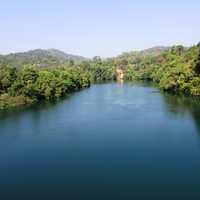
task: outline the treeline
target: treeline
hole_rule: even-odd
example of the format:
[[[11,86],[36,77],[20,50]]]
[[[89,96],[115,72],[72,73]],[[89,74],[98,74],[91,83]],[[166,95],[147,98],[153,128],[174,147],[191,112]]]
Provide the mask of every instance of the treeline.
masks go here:
[[[34,67],[30,66],[30,67],[15,68],[5,67],[0,67],[0,108],[2,109],[10,107],[13,107],[21,105],[29,104],[43,100],[50,100],[57,99],[64,95],[73,91],[78,90],[82,88],[90,86],[90,79],[89,75],[82,70],[78,68],[71,68],[65,69],[67,68],[57,69],[38,69]]]
[[[83,62],[79,65],[75,65],[73,62],[69,64],[64,67],[52,68],[39,68],[31,65],[18,68],[5,66],[0,66],[0,109],[5,109],[22,105],[32,104],[44,100],[55,100],[65,95],[83,88],[89,87],[92,82],[99,82],[103,81],[114,80],[115,78],[114,68],[103,63],[100,58],[96,57],[92,61],[88,62],[88,61]]]
[[[91,83],[96,83],[104,81],[111,81],[116,80],[116,68],[122,68],[124,72],[124,79],[128,81],[139,80],[147,80],[156,82],[161,89],[176,93],[182,93],[189,95],[200,96],[200,44],[199,44],[190,48],[186,48],[182,46],[175,46],[171,48],[161,47],[153,48],[139,52],[135,52],[125,53],[117,57],[102,60],[100,57],[95,57],[91,60],[84,60],[78,64],[71,60],[63,65],[54,67],[46,68],[38,67],[38,65],[29,65],[18,67],[14,67],[4,64],[0,65],[0,109],[4,109],[21,105],[32,104],[32,103],[44,100],[54,100],[74,91],[90,86]]]
[[[116,80],[116,74],[115,69],[116,69],[112,59],[109,59],[103,60],[99,57],[97,56],[92,59],[93,60],[84,61],[78,66],[85,71],[86,71],[90,74],[91,80],[92,83],[96,83],[108,81],[112,81]]]
[[[172,92],[177,93],[183,93],[189,95],[200,96],[200,44],[197,45],[190,48],[185,48],[182,46],[175,46],[163,52],[158,55],[154,55],[146,56],[142,59],[135,60],[131,62],[124,57],[124,64],[126,60],[126,63],[123,67],[125,74],[125,79],[129,81],[136,80],[148,80],[156,82],[161,89]]]

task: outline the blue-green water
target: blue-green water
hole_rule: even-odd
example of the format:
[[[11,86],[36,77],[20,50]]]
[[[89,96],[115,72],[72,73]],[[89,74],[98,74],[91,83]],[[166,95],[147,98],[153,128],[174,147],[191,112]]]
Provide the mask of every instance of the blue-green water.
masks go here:
[[[94,85],[90,88],[73,94],[69,97],[55,104],[42,104],[18,111],[0,113],[0,199],[7,199],[88,199],[107,199],[111,200],[122,199],[200,199],[200,103],[196,100],[159,93],[157,89],[149,86],[139,85],[109,83],[109,84]]]

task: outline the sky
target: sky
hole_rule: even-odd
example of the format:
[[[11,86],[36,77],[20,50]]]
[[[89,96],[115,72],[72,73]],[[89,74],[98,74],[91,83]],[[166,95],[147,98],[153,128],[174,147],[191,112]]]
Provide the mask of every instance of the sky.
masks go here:
[[[13,52],[18,52],[41,48],[43,49],[54,48],[73,54],[89,57],[97,56],[108,57],[115,56],[123,52],[144,49],[155,46],[166,46],[180,44],[188,46],[194,45],[200,41],[200,0],[165,0],[167,1],[156,0],[77,0],[0,0],[0,54],[5,54]]]

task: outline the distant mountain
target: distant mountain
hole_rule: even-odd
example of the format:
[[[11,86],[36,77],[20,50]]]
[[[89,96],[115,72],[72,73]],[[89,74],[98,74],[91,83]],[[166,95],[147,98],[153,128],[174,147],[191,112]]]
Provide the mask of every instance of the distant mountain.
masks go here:
[[[37,49],[29,51],[20,53],[14,53],[6,55],[0,55],[0,66],[5,65],[7,65],[15,67],[20,67],[24,65],[29,65],[27,64],[35,65],[39,67],[58,67],[68,63],[72,61],[76,64],[89,59],[88,59],[84,57],[65,53],[65,52],[55,49],[49,49],[45,50],[41,49]],[[113,58],[115,60],[120,64],[118,65],[124,65],[124,60],[125,60],[129,63],[133,64],[141,61],[150,56],[153,57],[157,56],[165,51],[169,50],[171,47],[158,46],[140,51],[136,51],[126,52],[118,56]]]
[[[114,58],[117,65],[123,67],[121,66],[127,65],[127,63],[135,65],[137,65],[137,63],[139,63],[143,61],[147,58],[148,59],[150,57],[156,57],[163,53],[163,52],[167,51],[171,49],[171,47],[157,46],[155,47],[154,47],[139,51],[132,51],[123,53],[120,55]]]
[[[136,57],[140,56],[138,57],[149,56],[154,56],[158,55],[163,52],[170,49],[171,47],[159,46],[157,46],[143,50],[139,51],[132,51],[123,53],[120,55],[116,57],[132,56]]]
[[[49,50],[45,50],[50,54],[48,55],[54,56],[60,59],[67,60],[71,60],[69,59],[76,61],[74,62],[79,62],[85,60],[86,60],[86,58],[81,56],[74,55],[65,53],[65,52],[55,49],[47,49]]]
[[[163,52],[167,50],[171,49],[171,47],[160,46],[156,46],[151,48],[150,48],[140,51],[141,54],[146,55],[151,55],[155,56],[158,55]]]
[[[31,64],[35,65],[39,67],[56,67],[63,64],[68,63],[72,60],[76,63],[86,60],[84,57],[70,54],[66,54],[65,52],[60,51],[56,49],[49,49],[45,50],[41,49],[38,49],[29,51],[25,52],[19,53],[14,53],[6,55],[0,55],[0,65],[8,65],[16,67],[19,67],[27,64]]]

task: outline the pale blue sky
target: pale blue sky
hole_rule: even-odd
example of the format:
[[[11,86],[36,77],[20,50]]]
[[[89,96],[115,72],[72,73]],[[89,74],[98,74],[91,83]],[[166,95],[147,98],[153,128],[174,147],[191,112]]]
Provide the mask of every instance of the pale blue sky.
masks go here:
[[[177,44],[192,45],[200,41],[200,0],[168,0],[164,1],[158,0],[104,0],[90,0],[0,0],[0,17],[1,21],[0,28],[0,54],[22,51],[38,48],[56,48],[64,51],[68,53],[76,54],[91,57],[97,55],[105,57],[116,55],[122,52],[133,50],[137,50],[159,45],[168,45]]]

